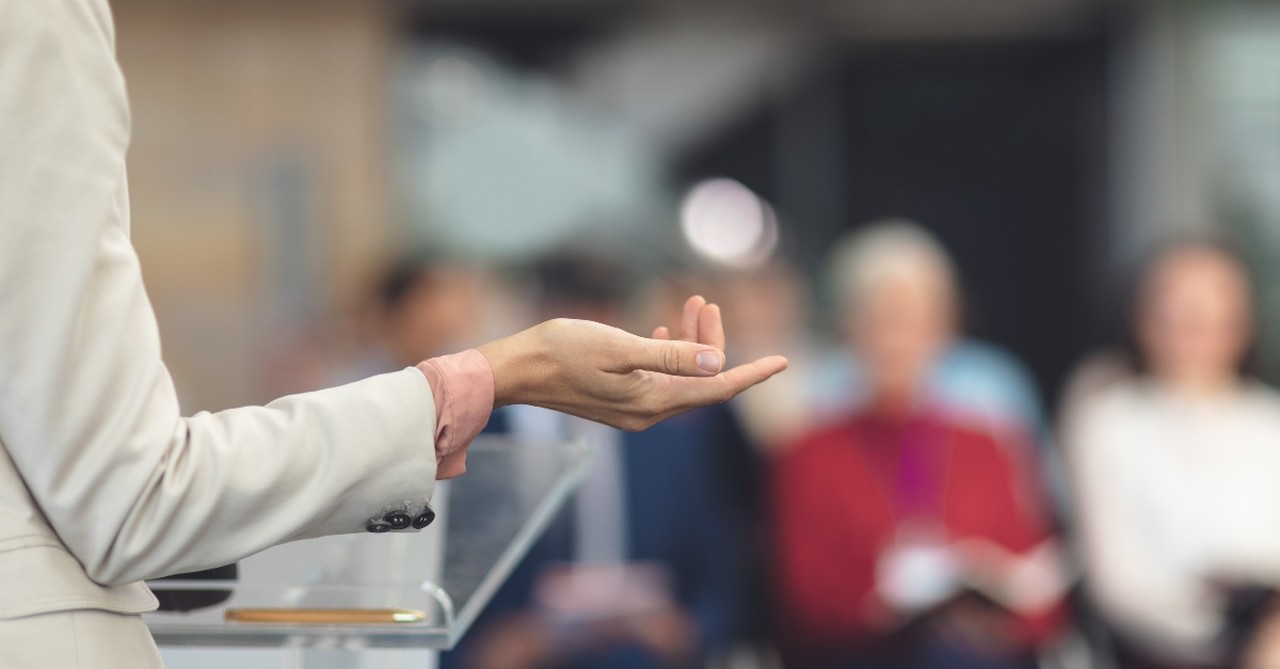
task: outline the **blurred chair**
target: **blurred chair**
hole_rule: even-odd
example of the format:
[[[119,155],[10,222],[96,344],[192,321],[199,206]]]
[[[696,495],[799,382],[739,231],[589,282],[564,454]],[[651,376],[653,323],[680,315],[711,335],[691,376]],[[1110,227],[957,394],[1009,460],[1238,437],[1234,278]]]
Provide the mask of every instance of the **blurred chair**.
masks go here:
[[[1042,444],[1046,443],[1049,428],[1034,380],[1026,369],[1012,354],[993,344],[965,337],[958,337],[946,344],[931,366],[925,384],[930,401],[995,431],[1018,431]],[[866,364],[853,350],[841,349],[828,352],[811,389],[818,415],[827,416],[838,415],[866,402],[872,389]]]

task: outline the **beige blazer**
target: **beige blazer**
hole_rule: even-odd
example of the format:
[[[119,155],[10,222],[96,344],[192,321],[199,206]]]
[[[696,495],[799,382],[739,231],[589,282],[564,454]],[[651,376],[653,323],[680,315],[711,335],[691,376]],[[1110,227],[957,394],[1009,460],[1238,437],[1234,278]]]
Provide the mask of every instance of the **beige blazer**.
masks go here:
[[[183,417],[162,356],[157,329],[130,240],[125,160],[131,127],[124,80],[114,58],[114,32],[106,0],[0,0],[0,624],[51,612],[86,610],[135,613],[152,609],[157,602],[140,580],[228,563],[282,542],[322,535],[365,531],[370,519],[406,505],[411,516],[421,511],[433,493],[435,409],[424,374],[412,368],[329,390],[284,398],[268,405]]]

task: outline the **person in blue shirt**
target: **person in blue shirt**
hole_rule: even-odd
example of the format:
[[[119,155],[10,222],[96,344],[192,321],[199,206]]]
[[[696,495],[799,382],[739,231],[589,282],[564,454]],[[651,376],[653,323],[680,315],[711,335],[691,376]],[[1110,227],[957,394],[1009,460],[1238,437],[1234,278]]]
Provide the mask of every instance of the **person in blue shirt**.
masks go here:
[[[498,592],[458,648],[441,656],[441,669],[517,669],[523,667],[657,668],[697,665],[724,653],[750,632],[760,630],[762,610],[758,542],[758,465],[755,453],[730,406],[722,405],[689,412],[641,432],[625,433],[532,407],[508,407],[495,413],[486,432],[536,440],[584,439],[596,452],[587,481]],[[614,323],[620,321],[624,281],[615,264],[573,255],[544,260],[537,269],[541,309]]]

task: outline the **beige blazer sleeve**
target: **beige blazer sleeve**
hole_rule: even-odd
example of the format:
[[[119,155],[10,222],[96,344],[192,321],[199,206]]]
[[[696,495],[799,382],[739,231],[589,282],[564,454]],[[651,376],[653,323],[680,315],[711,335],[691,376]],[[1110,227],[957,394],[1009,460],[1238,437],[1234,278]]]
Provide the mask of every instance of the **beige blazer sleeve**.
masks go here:
[[[157,328],[130,240],[124,162],[131,129],[124,82],[114,58],[114,35],[106,0],[0,0],[0,475],[11,467],[27,491],[0,490],[0,545],[22,545],[22,533],[45,533],[31,518],[43,519],[95,583],[114,584],[228,563],[281,542],[334,533],[364,532],[368,521],[387,507],[421,509],[432,495],[436,468],[434,402],[425,376],[413,368],[324,391],[283,398],[268,405],[181,417],[172,382],[163,362]]]

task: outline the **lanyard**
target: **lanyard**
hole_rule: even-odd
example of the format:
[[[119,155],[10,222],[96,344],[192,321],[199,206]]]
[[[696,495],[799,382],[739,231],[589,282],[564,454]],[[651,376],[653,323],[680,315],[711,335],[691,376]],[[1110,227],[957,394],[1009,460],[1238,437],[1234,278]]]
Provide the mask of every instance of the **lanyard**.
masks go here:
[[[943,504],[946,444],[951,439],[946,432],[919,418],[907,418],[899,424],[887,424],[876,420],[862,429],[859,438],[866,440],[863,451],[873,455],[876,477],[890,505],[897,527],[909,524],[940,525],[943,521]]]

